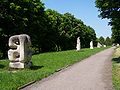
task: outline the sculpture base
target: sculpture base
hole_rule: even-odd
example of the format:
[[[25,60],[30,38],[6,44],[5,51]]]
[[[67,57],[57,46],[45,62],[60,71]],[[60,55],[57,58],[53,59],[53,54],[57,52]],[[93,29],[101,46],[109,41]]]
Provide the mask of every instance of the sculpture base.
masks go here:
[[[93,47],[90,47],[90,49],[93,49]]]
[[[28,68],[32,66],[32,62],[28,62],[26,65],[26,63],[16,62],[10,62],[9,65],[10,68],[17,68],[15,69],[24,68]]]
[[[80,49],[75,50],[78,51],[80,51]]]
[[[101,48],[99,46],[96,48]]]

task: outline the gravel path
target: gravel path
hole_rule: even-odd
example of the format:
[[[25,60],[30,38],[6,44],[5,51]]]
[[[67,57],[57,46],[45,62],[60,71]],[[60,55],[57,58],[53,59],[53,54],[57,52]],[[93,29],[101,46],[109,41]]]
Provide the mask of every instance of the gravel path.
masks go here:
[[[74,65],[67,68],[66,69],[59,72],[47,78],[35,83],[31,85],[26,87],[23,89],[21,90],[113,90],[112,85],[112,76],[111,61],[111,57],[114,51],[114,48],[110,48],[106,50],[105,50],[82,61],[75,64]]]

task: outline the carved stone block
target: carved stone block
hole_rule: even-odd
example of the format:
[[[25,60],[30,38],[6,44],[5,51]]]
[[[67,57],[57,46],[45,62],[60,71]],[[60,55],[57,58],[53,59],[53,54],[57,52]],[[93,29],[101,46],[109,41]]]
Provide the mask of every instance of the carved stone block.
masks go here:
[[[32,65],[31,58],[32,57],[32,53],[30,49],[31,44],[30,37],[28,35],[24,34],[19,34],[21,35],[15,35],[10,37],[9,40],[9,45],[10,49],[8,51],[8,57],[10,61],[9,66],[9,67],[14,68],[21,68],[30,67]]]

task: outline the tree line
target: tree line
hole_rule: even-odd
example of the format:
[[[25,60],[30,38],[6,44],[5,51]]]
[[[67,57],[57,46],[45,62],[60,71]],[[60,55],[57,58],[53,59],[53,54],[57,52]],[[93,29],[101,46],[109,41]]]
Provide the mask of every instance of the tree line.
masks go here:
[[[94,41],[95,46],[97,44],[97,40],[95,31],[92,27],[85,25],[83,21],[79,19],[78,19],[73,15],[69,13],[61,14],[54,10],[49,9],[45,10],[45,7],[43,3],[39,0],[0,0],[0,56],[1,58],[5,58],[7,56],[8,46],[8,40],[10,36],[18,34],[27,34],[31,37],[32,45],[32,49],[34,53],[46,52],[51,51],[59,51],[64,50],[75,49],[76,45],[76,41],[77,37],[80,37],[81,42],[81,46],[82,48],[86,48],[89,47],[89,43],[91,40]]]
[[[113,41],[112,40],[110,37],[103,38],[105,37],[101,36],[98,38],[97,37],[97,42],[98,42],[102,45],[111,46]]]

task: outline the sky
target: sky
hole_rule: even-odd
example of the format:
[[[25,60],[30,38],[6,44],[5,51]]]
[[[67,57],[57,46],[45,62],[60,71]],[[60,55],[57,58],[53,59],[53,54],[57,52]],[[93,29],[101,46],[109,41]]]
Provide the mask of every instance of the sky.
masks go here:
[[[95,0],[43,0],[41,1],[45,4],[45,8],[48,9],[48,8],[56,11],[62,14],[69,12],[70,13],[76,17],[77,18],[82,20],[83,21],[85,25],[90,26],[95,30],[97,37],[103,36],[104,37],[111,37],[111,26],[108,26],[108,21],[110,21],[106,19],[102,19],[98,17],[98,16],[100,12],[99,13],[98,8],[95,7]]]

